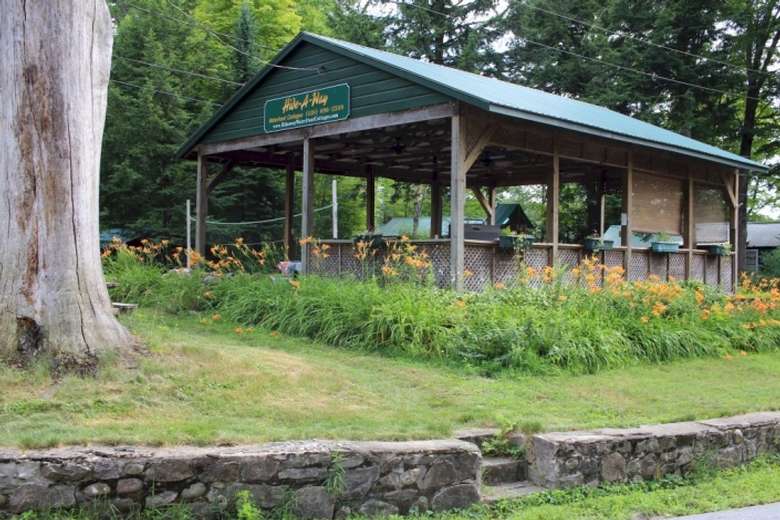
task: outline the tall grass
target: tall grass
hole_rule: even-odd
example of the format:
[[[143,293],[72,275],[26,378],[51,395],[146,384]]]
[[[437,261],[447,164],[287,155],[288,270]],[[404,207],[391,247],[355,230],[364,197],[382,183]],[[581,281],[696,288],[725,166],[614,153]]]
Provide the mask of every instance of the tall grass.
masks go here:
[[[310,276],[296,280],[242,272],[207,274],[197,269],[191,274],[172,273],[119,252],[106,265],[108,277],[120,283],[113,296],[174,312],[209,311],[243,326],[259,326],[291,335],[308,337],[333,346],[453,362],[489,373],[508,369],[532,374],[563,370],[582,374],[646,361],[655,363],[702,356],[726,356],[777,349],[780,343],[780,290],[775,286],[748,286],[738,295],[728,296],[702,284],[652,281],[628,284],[619,273],[605,273],[605,286],[595,285],[583,274],[581,283],[565,286],[551,279],[534,289],[523,283],[513,288],[491,289],[479,294],[461,294],[411,282],[386,283],[375,280],[333,279]],[[582,269],[584,273],[601,268],[591,264]],[[536,276],[556,278],[548,272]]]

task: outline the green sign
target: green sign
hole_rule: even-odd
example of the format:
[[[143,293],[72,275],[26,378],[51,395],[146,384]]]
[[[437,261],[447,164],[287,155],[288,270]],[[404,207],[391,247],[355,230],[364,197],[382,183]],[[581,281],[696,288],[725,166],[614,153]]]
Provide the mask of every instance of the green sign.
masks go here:
[[[264,106],[264,132],[274,132],[332,122],[347,119],[350,113],[350,86],[345,83],[267,100]]]

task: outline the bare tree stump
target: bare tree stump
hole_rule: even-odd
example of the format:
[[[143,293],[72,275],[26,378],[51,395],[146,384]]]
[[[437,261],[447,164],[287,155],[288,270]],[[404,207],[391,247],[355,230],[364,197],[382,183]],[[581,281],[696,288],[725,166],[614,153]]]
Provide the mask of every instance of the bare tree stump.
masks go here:
[[[102,353],[130,350],[134,338],[115,320],[103,275],[99,252],[98,195],[100,154],[106,109],[112,40],[112,23],[105,0],[5,0],[0,21],[0,211],[0,359],[14,363],[25,362],[44,355],[52,360],[54,371],[93,372]]]

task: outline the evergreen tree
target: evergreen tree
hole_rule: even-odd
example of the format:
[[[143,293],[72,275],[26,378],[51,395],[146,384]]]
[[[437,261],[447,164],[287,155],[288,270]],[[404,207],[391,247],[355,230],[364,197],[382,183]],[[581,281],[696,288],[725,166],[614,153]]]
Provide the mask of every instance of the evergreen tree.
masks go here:
[[[258,68],[257,59],[258,54],[255,43],[256,35],[256,25],[254,16],[246,0],[241,4],[235,34],[233,57],[234,61],[234,77],[238,82],[243,83],[247,82],[254,74]]]

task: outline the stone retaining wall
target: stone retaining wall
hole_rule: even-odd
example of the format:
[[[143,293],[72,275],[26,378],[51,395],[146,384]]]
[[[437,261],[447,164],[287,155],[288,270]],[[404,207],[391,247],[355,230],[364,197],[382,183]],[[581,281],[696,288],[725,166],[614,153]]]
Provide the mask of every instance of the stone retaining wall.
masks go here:
[[[728,467],[742,464],[762,454],[780,451],[780,412],[767,412],[703,421],[675,423],[629,429],[605,429],[589,431],[550,433],[532,436],[527,442],[529,477],[535,484],[554,488],[597,484],[603,482],[622,482],[654,479],[673,474],[685,474],[697,463],[712,464],[718,467]]]
[[[380,442],[298,442],[227,448],[69,448],[41,451],[0,450],[0,514],[55,508],[67,508],[98,501],[111,504],[122,512],[145,507],[158,507],[177,502],[187,503],[199,518],[231,508],[237,493],[246,489],[258,505],[266,509],[289,507],[300,517],[306,519],[342,518],[353,512],[371,515],[431,510],[440,511],[465,507],[479,500],[478,480],[481,455],[474,444],[454,440],[388,443]]]

